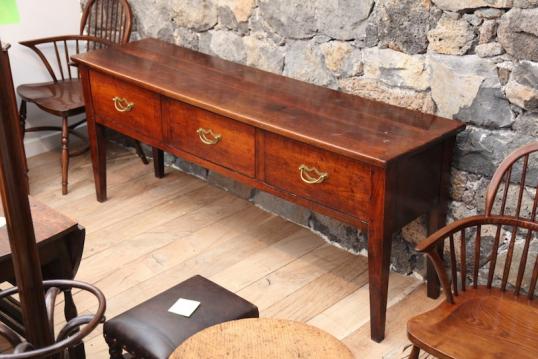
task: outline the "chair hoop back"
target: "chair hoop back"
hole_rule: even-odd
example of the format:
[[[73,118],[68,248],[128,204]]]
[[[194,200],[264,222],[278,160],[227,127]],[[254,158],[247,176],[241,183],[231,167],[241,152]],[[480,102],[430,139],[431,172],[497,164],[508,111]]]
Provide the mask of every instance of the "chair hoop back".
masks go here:
[[[132,26],[132,10],[127,0],[89,0],[84,9],[80,25],[80,35],[84,34],[102,38],[116,44],[124,44],[128,42],[131,34]]]
[[[538,201],[538,196],[536,193],[536,188],[538,184],[538,141],[524,146],[518,149],[512,153],[503,161],[495,172],[487,190],[485,212],[487,216],[494,214],[501,215],[512,215],[518,217],[525,217],[532,221],[536,220],[536,208]],[[522,213],[522,206],[525,205],[523,196],[526,190],[531,188],[534,188],[533,210],[529,213]],[[511,185],[515,182],[518,186],[517,190],[512,194],[517,196],[517,202],[513,213],[506,213],[509,200]],[[501,200],[499,212],[495,214],[496,210],[495,207],[497,199]],[[534,169],[531,164],[537,164]],[[497,195],[502,194],[500,198]]]

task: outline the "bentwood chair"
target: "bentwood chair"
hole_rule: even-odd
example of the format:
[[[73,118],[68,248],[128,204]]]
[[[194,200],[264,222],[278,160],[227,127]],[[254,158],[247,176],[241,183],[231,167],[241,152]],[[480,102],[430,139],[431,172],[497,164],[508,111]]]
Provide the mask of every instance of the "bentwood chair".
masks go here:
[[[47,347],[35,348],[25,338],[15,331],[9,326],[0,321],[0,335],[7,343],[11,349],[11,353],[8,354],[0,352],[0,359],[46,358],[60,358],[81,359],[85,358],[85,352],[78,350],[83,338],[92,332],[99,324],[104,322],[105,318],[106,301],[104,295],[98,288],[86,283],[70,280],[50,280],[42,282],[45,290],[46,290],[45,297],[46,308],[48,320],[48,327],[56,341]],[[79,315],[71,319],[55,334],[55,324],[54,316],[58,295],[66,290],[69,291],[76,290],[80,292],[85,292],[95,298],[97,302],[97,310],[95,314],[89,314]],[[0,292],[0,300],[3,300],[18,293],[18,288],[14,287]]]
[[[485,214],[464,219],[450,224],[437,232],[417,246],[417,251],[426,253],[432,261],[439,276],[446,299],[437,308],[413,318],[408,323],[408,337],[414,345],[410,358],[418,358],[421,349],[439,358],[538,358],[538,303],[537,299],[538,261],[538,224],[536,220],[538,201],[537,185],[538,177],[535,166],[538,155],[538,143],[532,143],[517,150],[501,163],[488,188],[486,199]],[[440,244],[447,247],[447,263],[443,262],[438,250]]]
[[[127,0],[89,0],[86,5],[81,19],[80,30],[80,35],[59,36],[21,42],[20,44],[34,51],[43,63],[52,81],[44,83],[24,84],[17,87],[17,92],[21,99],[20,110],[20,121],[21,131],[23,138],[25,132],[44,131],[61,131],[61,142],[62,194],[68,194],[68,174],[69,158],[84,153],[87,147],[79,151],[69,151],[69,135],[81,136],[72,130],[85,123],[85,119],[69,124],[69,117],[81,114],[85,112],[82,87],[77,68],[70,61],[70,56],[84,51],[88,51],[129,42],[132,26],[132,12]],[[28,102],[36,104],[39,108],[62,119],[61,126],[41,126],[26,128],[27,106]],[[149,163],[141,149],[140,144],[136,142],[135,147],[144,164]]]

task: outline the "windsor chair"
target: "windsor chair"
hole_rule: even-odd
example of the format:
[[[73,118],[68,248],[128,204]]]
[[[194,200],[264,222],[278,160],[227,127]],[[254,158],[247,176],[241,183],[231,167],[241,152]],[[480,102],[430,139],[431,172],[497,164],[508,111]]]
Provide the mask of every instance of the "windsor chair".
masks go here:
[[[532,165],[537,163],[538,143],[532,143],[515,151],[504,160],[495,173],[487,191],[484,215],[470,217],[450,224],[437,232],[417,246],[417,251],[426,253],[433,263],[442,285],[446,300],[433,310],[413,318],[408,323],[408,337],[414,345],[410,358],[417,358],[421,349],[440,358],[538,358],[538,305],[536,288],[538,277],[538,223],[536,219],[538,203],[537,183],[538,177],[536,170]],[[447,269],[438,251],[440,245],[447,248]]]
[[[86,5],[80,22],[80,35],[67,35],[20,42],[20,44],[34,51],[44,65],[52,81],[44,83],[24,84],[17,87],[17,92],[21,100],[19,115],[20,119],[21,134],[24,138],[25,132],[44,131],[61,131],[61,139],[62,194],[68,194],[68,174],[69,158],[84,153],[88,147],[78,151],[69,151],[69,135],[82,136],[73,131],[87,120],[84,119],[69,125],[69,117],[85,113],[84,99],[82,92],[82,87],[78,70],[70,61],[70,56],[86,51],[94,50],[118,44],[128,43],[132,27],[132,12],[127,0],[89,0]],[[61,117],[61,126],[37,126],[26,129],[27,109],[27,102],[33,103],[43,110],[53,115]],[[135,147],[144,164],[148,162],[139,144],[136,140]]]

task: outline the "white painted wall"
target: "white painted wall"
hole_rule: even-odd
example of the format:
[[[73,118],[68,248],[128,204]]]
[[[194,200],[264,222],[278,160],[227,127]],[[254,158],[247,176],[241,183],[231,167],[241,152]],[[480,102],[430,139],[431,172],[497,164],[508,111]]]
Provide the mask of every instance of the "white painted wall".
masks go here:
[[[0,39],[4,42],[10,43],[12,46],[9,52],[15,86],[24,83],[50,81],[50,77],[41,62],[32,51],[19,45],[19,41],[51,36],[69,34],[78,34],[81,14],[80,0],[17,0],[20,17],[20,23],[9,25],[0,25]],[[59,135],[55,133],[38,132],[29,134],[25,139],[26,152],[29,157],[49,150],[55,147],[59,147]],[[38,109],[32,104],[28,104],[28,125],[33,125],[45,122],[50,124],[59,123],[58,117],[51,116]]]

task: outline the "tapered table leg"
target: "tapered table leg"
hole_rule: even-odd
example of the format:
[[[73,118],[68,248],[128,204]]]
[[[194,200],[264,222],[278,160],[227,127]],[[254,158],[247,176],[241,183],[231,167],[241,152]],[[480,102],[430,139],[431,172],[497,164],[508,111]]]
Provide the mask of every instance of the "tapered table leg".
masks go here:
[[[381,342],[385,336],[386,310],[387,308],[388,286],[390,265],[390,260],[392,233],[384,233],[380,236],[376,235],[374,237],[370,236],[368,244],[368,258],[369,280],[370,306],[371,339],[377,342]]]
[[[104,133],[104,127],[90,120],[88,122],[88,132],[90,144],[92,162],[93,172],[95,183],[97,200],[100,202],[104,202],[107,198],[106,179],[106,143]]]
[[[395,168],[389,167],[385,169],[375,169],[372,173],[372,177],[374,185],[372,193],[373,202],[370,212],[371,217],[368,229],[368,259],[369,281],[371,337],[375,342],[380,342],[384,339],[385,333],[385,329],[390,261],[393,229],[394,225],[392,222],[394,220],[393,209],[391,202],[392,191],[394,187],[396,178],[393,174]]]
[[[440,283],[439,279],[432,262],[428,258],[427,260],[426,278],[427,282],[427,296],[430,298],[435,299],[439,297],[440,293]],[[444,222],[444,212],[439,207],[430,211],[428,221],[428,226],[427,230],[429,236],[440,228]],[[441,245],[438,249],[438,251],[442,259],[442,253],[443,249]]]

